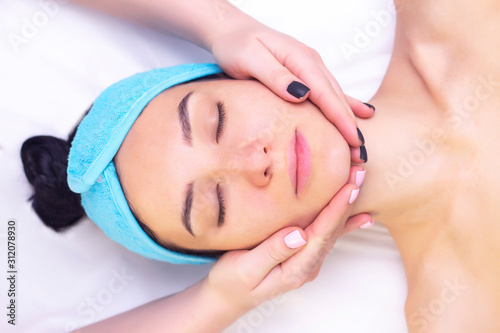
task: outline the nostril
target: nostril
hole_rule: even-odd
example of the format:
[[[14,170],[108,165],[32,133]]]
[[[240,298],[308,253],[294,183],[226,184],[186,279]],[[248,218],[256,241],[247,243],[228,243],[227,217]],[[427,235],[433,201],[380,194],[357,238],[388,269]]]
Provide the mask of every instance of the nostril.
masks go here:
[[[267,148],[265,147],[263,149],[265,154],[266,152],[267,154]]]
[[[264,176],[267,177],[269,168],[267,168],[264,172]]]

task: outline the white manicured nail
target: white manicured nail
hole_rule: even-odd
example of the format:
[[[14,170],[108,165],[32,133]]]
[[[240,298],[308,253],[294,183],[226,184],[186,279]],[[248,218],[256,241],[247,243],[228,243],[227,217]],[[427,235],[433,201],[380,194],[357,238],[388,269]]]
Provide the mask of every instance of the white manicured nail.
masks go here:
[[[358,196],[359,192],[359,188],[354,190],[351,193],[349,200],[349,204],[351,204],[355,201]]]
[[[355,181],[356,186],[360,187],[362,185],[365,178],[365,176],[366,170],[361,170],[363,171],[358,171],[356,172]]]
[[[373,225],[374,221],[372,220],[370,221],[369,221],[360,226],[360,229],[364,229],[369,227]]]
[[[300,230],[295,230],[284,237],[285,244],[290,248],[293,249],[297,248],[307,243],[302,237],[299,231]]]

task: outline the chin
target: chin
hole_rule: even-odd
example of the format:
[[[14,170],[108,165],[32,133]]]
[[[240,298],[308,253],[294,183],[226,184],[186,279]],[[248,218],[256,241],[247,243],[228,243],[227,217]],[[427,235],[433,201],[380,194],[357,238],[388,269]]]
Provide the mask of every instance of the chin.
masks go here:
[[[349,177],[350,167],[351,162],[350,157],[350,150],[348,145],[344,139],[332,124],[333,130],[326,131],[316,136],[317,145],[315,145],[314,154],[315,155],[312,159],[311,176],[311,193],[308,194],[314,196],[319,200],[329,200],[346,184]]]

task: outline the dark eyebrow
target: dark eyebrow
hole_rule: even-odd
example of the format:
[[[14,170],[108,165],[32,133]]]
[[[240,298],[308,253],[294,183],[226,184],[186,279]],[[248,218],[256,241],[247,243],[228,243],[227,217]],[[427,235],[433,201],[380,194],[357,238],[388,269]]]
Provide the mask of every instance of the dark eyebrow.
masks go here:
[[[193,93],[193,91],[190,91],[180,102],[178,108],[178,113],[182,131],[183,133],[183,139],[186,144],[190,146],[192,145],[191,131],[191,127],[189,115],[187,107],[188,102],[190,97]]]
[[[193,187],[194,183],[192,182],[187,185],[187,187],[185,196],[185,200],[182,212],[182,220],[183,224],[188,232],[195,237],[196,237],[193,232],[191,226],[191,211],[193,200]]]

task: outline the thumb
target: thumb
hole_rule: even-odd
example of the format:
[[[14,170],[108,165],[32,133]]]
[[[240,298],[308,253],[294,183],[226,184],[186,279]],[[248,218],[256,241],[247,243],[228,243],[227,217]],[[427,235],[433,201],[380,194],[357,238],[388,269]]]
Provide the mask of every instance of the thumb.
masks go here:
[[[281,263],[303,248],[307,241],[306,235],[304,231],[296,227],[289,227],[281,230],[272,235],[256,247],[246,253],[238,262],[239,270],[249,278],[253,280],[254,284],[258,285],[273,268]]]

